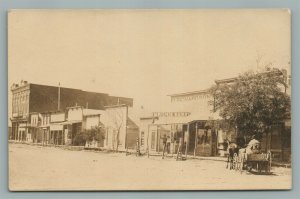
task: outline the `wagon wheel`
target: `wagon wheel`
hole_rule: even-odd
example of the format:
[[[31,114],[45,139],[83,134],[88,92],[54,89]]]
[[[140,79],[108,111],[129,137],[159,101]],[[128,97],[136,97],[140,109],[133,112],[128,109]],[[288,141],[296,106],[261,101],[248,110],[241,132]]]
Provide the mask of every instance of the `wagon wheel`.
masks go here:
[[[246,168],[249,173],[252,169],[252,161],[251,163],[248,159],[246,162]]]
[[[239,170],[241,173],[244,168],[244,160],[243,156],[239,154],[238,156],[239,166]]]
[[[269,151],[267,155],[268,155],[268,173],[272,172],[271,171],[272,161],[272,157],[271,154],[272,156],[271,151]]]
[[[265,169],[266,173],[270,173],[270,167],[269,162],[268,160],[265,164]]]
[[[247,170],[249,173],[252,169],[252,167],[247,165]]]
[[[258,166],[258,172],[261,173],[262,173],[262,162],[259,161],[257,164]]]

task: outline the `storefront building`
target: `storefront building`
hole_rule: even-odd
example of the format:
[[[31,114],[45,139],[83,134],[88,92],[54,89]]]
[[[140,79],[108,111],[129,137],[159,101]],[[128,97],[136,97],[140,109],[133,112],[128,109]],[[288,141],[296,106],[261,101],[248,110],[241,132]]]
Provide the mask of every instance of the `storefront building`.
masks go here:
[[[14,84],[11,86],[12,102],[12,114],[10,118],[11,126],[11,131],[9,139],[17,141],[50,144],[62,144],[69,143],[70,140],[69,135],[65,137],[64,133],[69,127],[57,123],[67,122],[66,121],[68,117],[65,115],[68,107],[81,106],[87,109],[104,110],[106,106],[114,105],[118,103],[126,104],[129,108],[133,106],[133,99],[129,98],[113,96],[103,93],[90,92],[77,89],[67,88],[58,86],[51,86],[28,83],[27,81],[21,81],[21,84]],[[73,123],[72,129],[79,129],[81,128],[80,124]],[[87,124],[87,126],[90,121],[95,120],[90,117]]]

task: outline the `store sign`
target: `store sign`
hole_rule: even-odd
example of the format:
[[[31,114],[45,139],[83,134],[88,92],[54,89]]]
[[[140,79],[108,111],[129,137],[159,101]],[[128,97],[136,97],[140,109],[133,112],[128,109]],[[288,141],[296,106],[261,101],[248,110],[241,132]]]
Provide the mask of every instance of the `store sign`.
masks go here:
[[[53,124],[51,124],[50,127],[50,131],[62,131],[63,129],[63,125]]]
[[[211,98],[211,95],[207,94],[203,94],[204,93],[200,94],[187,95],[179,96],[175,96],[171,97],[171,101],[174,102],[189,101],[193,101],[207,99]]]
[[[155,117],[186,117],[190,115],[192,113],[188,112],[154,112],[153,115]]]

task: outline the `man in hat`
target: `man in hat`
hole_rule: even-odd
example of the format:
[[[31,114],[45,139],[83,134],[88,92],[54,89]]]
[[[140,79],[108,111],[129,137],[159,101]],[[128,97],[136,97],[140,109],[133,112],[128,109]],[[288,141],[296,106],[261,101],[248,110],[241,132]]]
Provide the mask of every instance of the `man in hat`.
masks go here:
[[[248,154],[259,153],[260,149],[260,142],[258,140],[256,135],[253,135],[252,138],[246,147],[247,148],[243,148],[239,150],[239,156],[242,157],[243,155],[243,159],[247,160],[247,156]]]

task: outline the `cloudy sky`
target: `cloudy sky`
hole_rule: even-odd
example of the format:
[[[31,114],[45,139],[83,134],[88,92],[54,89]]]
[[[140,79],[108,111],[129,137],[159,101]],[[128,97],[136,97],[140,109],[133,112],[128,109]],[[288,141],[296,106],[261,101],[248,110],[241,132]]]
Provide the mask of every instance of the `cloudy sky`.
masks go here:
[[[217,79],[233,77],[248,70],[258,70],[256,62],[257,57],[262,57],[260,65],[271,63],[276,67],[289,69],[291,43],[290,15],[288,10],[76,10],[36,11],[30,10],[14,10],[9,13],[8,45],[9,49],[9,86],[22,80],[26,80],[30,82],[57,86],[59,82],[64,87],[77,88],[90,91],[103,92],[113,95],[132,97],[136,106],[142,106],[151,110],[160,110],[168,99],[168,94],[206,89]]]

